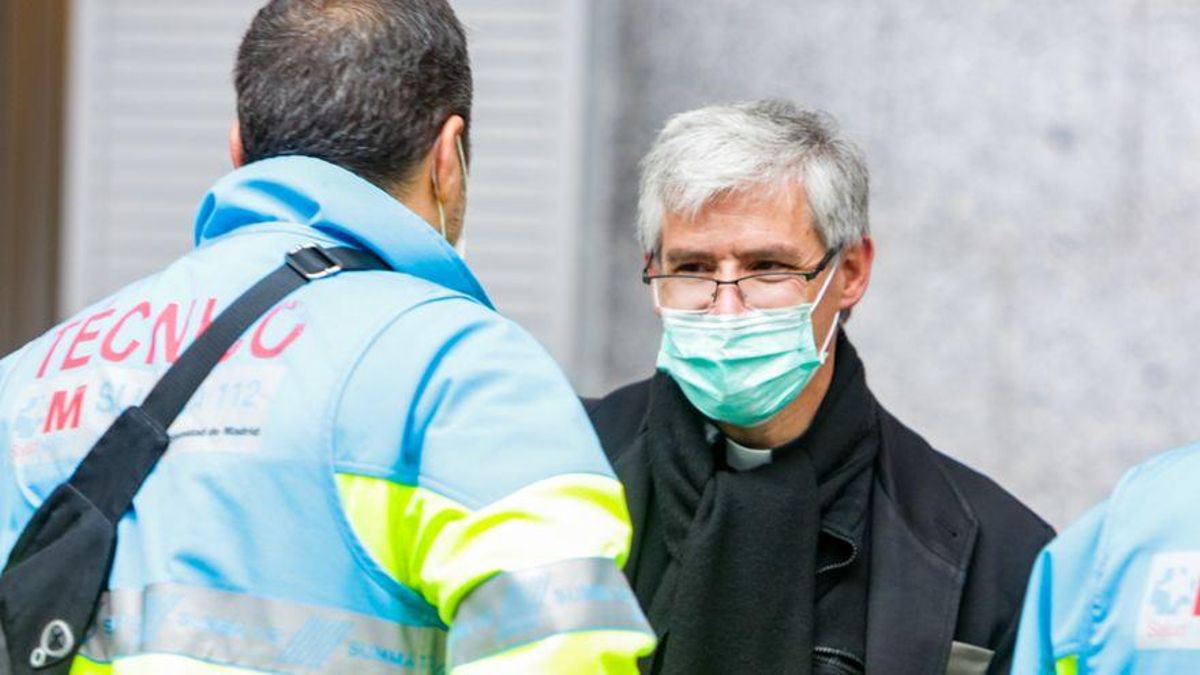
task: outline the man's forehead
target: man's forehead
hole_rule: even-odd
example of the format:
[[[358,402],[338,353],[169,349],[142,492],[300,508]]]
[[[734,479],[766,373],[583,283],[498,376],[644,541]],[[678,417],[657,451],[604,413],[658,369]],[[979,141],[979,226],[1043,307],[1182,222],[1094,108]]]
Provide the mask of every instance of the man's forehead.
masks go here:
[[[738,208],[727,202],[719,206],[704,209],[693,216],[677,213],[668,213],[664,219],[662,234],[662,252],[667,258],[708,256],[750,258],[782,254],[805,259],[812,253],[823,249],[821,239],[804,210],[779,208],[779,204],[769,205],[759,202],[742,202]]]
[[[805,229],[811,228],[811,218],[805,191],[798,186],[793,189],[772,185],[762,185],[729,192],[711,199],[694,211],[679,212],[670,210],[666,213],[666,221],[686,225],[690,229],[696,228],[703,229],[709,226],[721,226],[732,221],[785,224]]]

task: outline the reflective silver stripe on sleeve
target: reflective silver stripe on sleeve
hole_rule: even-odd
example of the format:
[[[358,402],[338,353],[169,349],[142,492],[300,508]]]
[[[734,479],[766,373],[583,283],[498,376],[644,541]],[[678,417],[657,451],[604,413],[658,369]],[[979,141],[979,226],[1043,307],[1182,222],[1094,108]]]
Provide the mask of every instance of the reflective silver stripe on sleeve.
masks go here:
[[[143,590],[117,590],[106,594],[92,629],[80,653],[93,661],[108,663],[117,658],[149,653],[166,653],[194,658],[224,666],[261,670],[309,673],[395,673],[440,675],[444,674],[446,633],[441,627],[404,625],[334,608],[288,602],[177,584],[155,584]]]
[[[557,634],[595,630],[613,630],[652,633],[630,588],[613,561],[606,558],[589,558],[562,562],[525,570],[501,574],[490,579],[472,591],[460,605],[450,630],[449,643],[451,666],[468,663]]]

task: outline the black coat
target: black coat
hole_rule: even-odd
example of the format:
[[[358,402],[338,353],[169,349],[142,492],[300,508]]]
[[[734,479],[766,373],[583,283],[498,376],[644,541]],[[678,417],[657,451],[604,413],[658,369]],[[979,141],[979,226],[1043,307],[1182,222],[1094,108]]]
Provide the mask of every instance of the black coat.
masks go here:
[[[1027,578],[1038,551],[1052,538],[1054,530],[995,482],[935,450],[881,407],[876,405],[880,435],[871,502],[866,643],[866,672],[893,675],[925,675],[984,672],[979,646],[994,653],[986,673],[1008,673]],[[645,433],[652,421],[647,414],[650,379],[617,390],[603,399],[584,401],[607,454],[624,485],[638,545],[640,524],[645,522],[652,485],[646,463]]]

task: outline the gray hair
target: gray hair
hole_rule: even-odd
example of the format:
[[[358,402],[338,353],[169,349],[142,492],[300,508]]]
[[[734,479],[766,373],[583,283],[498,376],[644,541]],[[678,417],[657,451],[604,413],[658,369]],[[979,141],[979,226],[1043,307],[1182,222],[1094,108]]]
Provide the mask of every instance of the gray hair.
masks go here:
[[[762,100],[738,104],[711,106],[676,115],[668,121],[640,166],[642,171],[638,211],[638,235],[644,252],[652,255],[660,244],[664,214],[675,213],[691,218],[713,201],[749,188],[803,186],[818,234],[827,247],[850,245],[869,235],[868,207],[869,177],[862,151],[850,141],[839,136],[836,123],[828,114],[803,110],[786,101]]]

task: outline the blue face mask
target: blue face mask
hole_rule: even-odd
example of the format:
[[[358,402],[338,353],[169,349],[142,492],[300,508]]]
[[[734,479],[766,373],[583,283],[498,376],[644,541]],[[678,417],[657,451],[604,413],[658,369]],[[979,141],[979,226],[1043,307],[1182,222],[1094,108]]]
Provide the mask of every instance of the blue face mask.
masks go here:
[[[819,350],[814,339],[812,314],[826,292],[837,266],[831,269],[814,302],[781,309],[751,310],[734,316],[665,309],[661,309],[664,331],[656,367],[671,375],[691,403],[707,417],[741,427],[757,426],[771,419],[799,395],[825,360],[828,346],[838,327],[837,315]]]

